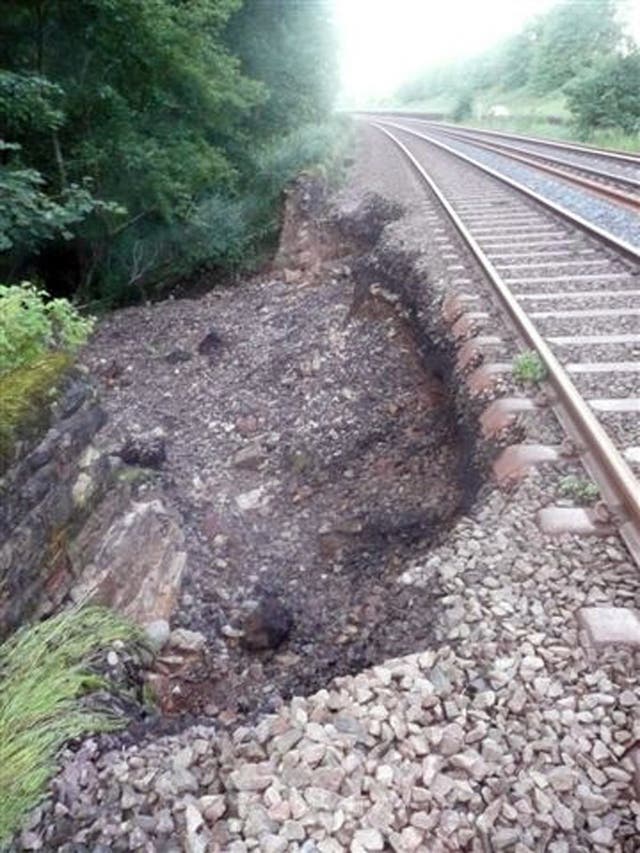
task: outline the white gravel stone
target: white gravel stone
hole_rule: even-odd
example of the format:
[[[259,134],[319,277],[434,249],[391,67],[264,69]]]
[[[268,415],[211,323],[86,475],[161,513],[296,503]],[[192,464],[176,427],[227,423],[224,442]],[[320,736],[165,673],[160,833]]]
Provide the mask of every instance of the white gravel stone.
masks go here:
[[[351,850],[354,850],[356,844],[360,848],[367,851],[379,851],[384,849],[384,840],[382,835],[377,829],[362,829],[355,832]]]
[[[613,831],[608,827],[602,826],[590,833],[591,841],[595,844],[607,846],[612,846],[614,841]]]

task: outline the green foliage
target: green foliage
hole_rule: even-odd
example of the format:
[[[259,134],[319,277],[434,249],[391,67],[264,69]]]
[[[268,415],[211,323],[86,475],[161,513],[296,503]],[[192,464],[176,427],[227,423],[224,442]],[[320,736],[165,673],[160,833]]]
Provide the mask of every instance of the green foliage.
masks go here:
[[[593,482],[573,475],[569,475],[560,480],[557,487],[558,494],[562,497],[569,498],[579,505],[586,505],[593,504],[599,497],[599,489]]]
[[[95,212],[118,215],[125,211],[122,207],[112,202],[104,202],[93,197],[86,184],[81,186],[72,183],[54,197],[44,191],[45,180],[38,171],[11,165],[0,165],[0,252],[11,250],[25,252],[36,250],[46,243],[59,238],[70,241],[74,235],[74,228]],[[0,155],[8,150],[14,152],[20,149],[16,143],[9,145],[0,141]]]
[[[544,15],[541,19],[531,66],[531,81],[534,89],[540,92],[548,92],[561,87],[600,59],[606,56],[621,43],[622,31],[616,19],[617,0],[591,0],[587,3],[577,0],[564,0]]]
[[[459,95],[457,102],[451,115],[454,121],[462,121],[469,118],[473,113],[473,97],[471,93],[466,92]]]
[[[512,375],[517,382],[539,384],[547,377],[547,369],[537,352],[533,351],[524,351],[514,358],[512,369]]]
[[[105,264],[103,272],[104,290],[98,294],[108,304],[138,298],[149,299],[194,270],[251,268],[272,244],[280,224],[280,198],[286,184],[301,171],[312,167],[320,170],[332,182],[339,177],[345,149],[350,142],[349,125],[343,118],[317,125],[309,125],[299,128],[282,138],[265,142],[253,153],[249,170],[251,177],[236,193],[212,193],[195,202],[184,218],[160,228],[142,222],[122,236],[117,253],[111,253]]]
[[[102,297],[126,301],[147,296],[178,272],[191,272],[199,263],[235,265],[264,228],[251,217],[257,206],[264,218],[263,199],[255,203],[254,168],[265,146],[309,123],[326,120],[335,87],[334,55],[327,0],[302,3],[279,0],[180,0],[92,0],[82,3],[6,0],[3,5],[3,39],[0,46],[0,119],[8,140],[19,145],[11,162],[0,156],[0,277],[29,277],[31,267],[46,280],[51,275],[42,252],[66,239],[68,264],[82,298]]]
[[[38,75],[14,73],[0,70],[0,124],[7,133],[15,137],[27,133],[46,133],[60,128],[64,121],[64,114],[61,108],[64,94],[61,87]]]
[[[288,0],[244,0],[242,6],[231,18],[226,34],[226,40],[231,49],[241,59],[243,69],[250,77],[263,83],[266,97],[249,119],[250,127],[262,137],[281,137],[299,127],[320,122],[325,119],[331,109],[333,96],[338,83],[335,62],[335,46],[332,28],[330,23],[331,11],[329,4],[323,0],[305,3]]]
[[[568,102],[580,132],[587,133],[598,128],[620,128],[625,132],[631,134],[640,132],[640,51],[636,50],[626,55],[617,55],[609,56],[578,76],[567,88]]]
[[[478,117],[485,122],[491,119],[490,106],[503,104],[503,96],[513,113],[531,110],[530,101],[544,102],[550,116],[557,120],[566,114],[564,92],[568,93],[568,105],[579,131],[583,136],[599,127],[618,127],[630,133],[637,129],[640,118],[637,50],[632,49],[624,36],[618,18],[619,0],[564,0],[525,25],[522,30],[481,55],[427,70],[403,86],[396,95],[400,104],[424,104],[447,96],[450,106],[447,110],[454,120],[466,121],[471,117],[470,98],[474,101]]]
[[[18,436],[24,439],[32,430],[36,431],[41,428],[48,411],[48,406],[56,395],[61,381],[71,364],[71,356],[63,352],[55,352],[37,358],[26,365],[14,369],[0,375],[0,472],[10,462],[13,449]]]
[[[73,352],[86,340],[93,326],[92,318],[83,318],[69,302],[63,298],[48,300],[45,292],[26,282],[19,285],[0,285],[0,376],[8,371],[28,364],[48,351],[57,350]]]
[[[143,641],[139,630],[105,608],[91,607],[67,611],[44,622],[22,628],[0,647],[0,802],[0,843],[6,842],[19,827],[21,819],[40,801],[55,770],[58,753],[66,742],[88,732],[110,731],[122,727],[127,721],[107,707],[103,697],[114,689],[110,681],[98,673],[101,654],[118,640],[130,647],[142,646]]]

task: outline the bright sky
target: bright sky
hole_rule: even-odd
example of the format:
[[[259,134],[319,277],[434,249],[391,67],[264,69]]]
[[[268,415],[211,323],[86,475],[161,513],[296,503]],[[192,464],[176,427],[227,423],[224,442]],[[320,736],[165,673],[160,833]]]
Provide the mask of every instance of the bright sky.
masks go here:
[[[506,36],[518,31],[526,20],[554,5],[557,0],[333,0],[340,41],[343,100],[349,105],[363,103],[368,97],[389,95],[404,81],[422,69],[451,59],[469,56],[488,48]],[[640,0],[630,0],[635,32],[640,34]]]

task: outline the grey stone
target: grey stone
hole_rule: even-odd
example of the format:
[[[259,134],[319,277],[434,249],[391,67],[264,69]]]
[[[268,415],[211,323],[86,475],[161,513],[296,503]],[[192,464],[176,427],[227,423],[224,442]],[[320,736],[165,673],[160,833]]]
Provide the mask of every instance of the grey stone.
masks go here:
[[[165,646],[169,639],[170,633],[170,627],[168,621],[164,619],[159,619],[148,623],[145,627],[145,634],[148,641],[154,651],[159,651]]]
[[[183,533],[177,516],[168,510],[160,500],[143,502],[131,502],[126,511],[116,516],[99,537],[80,538],[76,543],[75,558],[84,568],[82,576],[74,588],[74,599],[108,606],[128,616],[141,626],[166,617],[173,607],[186,561]]]
[[[206,638],[202,633],[182,628],[172,630],[169,637],[169,643],[170,647],[177,649],[183,652],[194,653],[198,653],[203,650],[206,644]]]
[[[272,769],[269,765],[263,764],[244,764],[230,774],[230,780],[235,788],[240,791],[261,791],[269,787],[273,779],[273,774]]]
[[[384,839],[380,831],[374,828],[356,830],[354,834],[354,841],[361,846],[364,850],[379,851],[384,849]]]
[[[234,455],[233,460],[235,467],[250,470],[256,470],[268,456],[262,446],[258,443],[252,443],[242,448]]]

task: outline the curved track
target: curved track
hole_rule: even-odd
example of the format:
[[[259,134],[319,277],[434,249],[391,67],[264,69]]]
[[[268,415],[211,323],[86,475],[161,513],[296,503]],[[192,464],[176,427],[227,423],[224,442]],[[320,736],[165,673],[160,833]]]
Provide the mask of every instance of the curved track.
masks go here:
[[[640,484],[636,476],[640,471],[640,358],[640,251],[485,166],[481,165],[432,137],[389,122],[375,124],[398,148],[439,201],[453,225],[494,289],[501,305],[527,348],[534,349],[545,364],[560,420],[579,451],[585,467],[596,480],[611,517],[620,523],[620,531],[640,564]],[[428,170],[432,159],[439,159],[438,184]],[[476,310],[469,315],[482,322],[483,312]],[[443,170],[443,151],[448,161]]]
[[[513,160],[543,171],[633,209],[640,211],[640,177],[636,177],[627,170],[627,174],[591,164],[583,157],[584,162],[579,162],[575,159],[569,159],[534,150],[531,145],[523,146],[495,139],[482,134],[429,125],[429,129],[444,137],[470,142],[476,147],[506,155]],[[604,152],[599,152],[598,158],[602,158]],[[640,160],[638,160],[638,171],[640,174]]]
[[[444,141],[451,140],[468,143],[476,148],[502,155],[513,161],[550,175],[557,179],[581,188],[634,211],[640,211],[640,155],[609,150],[592,148],[575,144],[442,123],[424,119],[409,114],[395,113],[395,117],[413,129],[422,129]]]

